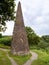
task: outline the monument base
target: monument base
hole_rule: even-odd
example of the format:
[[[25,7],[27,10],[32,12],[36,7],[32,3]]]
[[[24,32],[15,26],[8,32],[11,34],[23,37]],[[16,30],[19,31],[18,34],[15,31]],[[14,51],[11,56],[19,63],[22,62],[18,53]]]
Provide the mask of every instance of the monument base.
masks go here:
[[[31,53],[29,52],[25,52],[27,51],[23,52],[25,51],[21,51],[17,52],[12,52],[13,55],[27,55]]]

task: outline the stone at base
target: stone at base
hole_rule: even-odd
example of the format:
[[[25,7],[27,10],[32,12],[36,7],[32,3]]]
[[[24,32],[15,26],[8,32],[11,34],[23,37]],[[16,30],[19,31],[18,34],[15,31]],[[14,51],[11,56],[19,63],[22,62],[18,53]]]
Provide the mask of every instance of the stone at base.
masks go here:
[[[20,51],[18,52],[14,52],[11,54],[16,55],[27,55],[31,53],[29,52]]]

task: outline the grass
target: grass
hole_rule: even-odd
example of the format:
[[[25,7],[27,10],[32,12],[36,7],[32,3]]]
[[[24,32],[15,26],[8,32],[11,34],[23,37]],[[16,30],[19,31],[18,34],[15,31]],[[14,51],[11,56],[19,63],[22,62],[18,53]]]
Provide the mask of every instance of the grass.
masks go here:
[[[49,65],[49,54],[47,52],[40,50],[32,50],[38,54],[38,59],[33,62],[32,65]]]
[[[4,52],[6,51],[1,51],[0,49],[0,65],[11,65],[11,63],[7,56],[6,57],[6,52],[8,52],[9,56],[13,58],[16,62],[18,65],[23,65],[29,58],[30,60],[31,54],[20,56],[16,55],[12,55],[9,49],[9,52],[7,48],[6,50],[8,51]]]
[[[6,55],[6,53],[5,52],[0,50],[0,65],[11,65],[11,62],[10,61]]]
[[[10,46],[4,45],[5,44],[0,44],[0,48],[6,49],[10,49]]]
[[[16,55],[18,56],[14,55],[13,56],[10,52],[10,56],[15,60],[18,65],[23,65],[29,58],[30,60],[31,54],[20,56]]]

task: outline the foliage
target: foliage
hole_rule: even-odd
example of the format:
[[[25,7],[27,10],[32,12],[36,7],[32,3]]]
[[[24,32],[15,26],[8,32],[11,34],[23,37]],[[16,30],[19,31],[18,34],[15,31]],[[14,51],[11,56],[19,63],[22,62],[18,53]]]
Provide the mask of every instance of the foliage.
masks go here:
[[[38,47],[42,49],[43,49],[47,50],[45,49],[49,48],[49,35],[45,35],[40,38],[40,42],[38,43]]]
[[[35,32],[29,27],[25,27],[28,39],[29,45],[30,48],[35,49],[46,49],[44,50],[48,51],[49,45],[49,36],[48,35],[43,37],[44,36],[41,37],[37,36]],[[7,45],[5,46],[10,46],[11,45],[12,37],[10,36],[2,36],[4,37],[0,38],[0,44]],[[2,47],[2,46],[1,45],[1,47]],[[3,45],[3,47],[4,47],[4,46]]]
[[[2,38],[2,34],[0,32],[0,38]]]
[[[46,35],[42,36],[42,38],[45,42],[49,43],[49,35]]]
[[[47,49],[45,48],[49,47],[49,43],[46,42],[42,40],[40,40],[39,44],[38,42],[38,47],[43,49]]]
[[[29,27],[26,27],[26,31],[28,39],[29,45],[38,45],[38,43],[40,40],[39,36],[37,36],[33,30]]]
[[[15,8],[14,0],[0,0],[0,31],[4,30],[3,31],[6,29],[5,24],[6,26],[6,21],[9,20],[14,20],[14,6]]]
[[[48,54],[49,52],[49,47],[48,47],[45,49]]]
[[[10,37],[2,37],[4,38],[0,38],[0,44],[3,44],[9,46],[11,45],[11,42],[12,38]]]

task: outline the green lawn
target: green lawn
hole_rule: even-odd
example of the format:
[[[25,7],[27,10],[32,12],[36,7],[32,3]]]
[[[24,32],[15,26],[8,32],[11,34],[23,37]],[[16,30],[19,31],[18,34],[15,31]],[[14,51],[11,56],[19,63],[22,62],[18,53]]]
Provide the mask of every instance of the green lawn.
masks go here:
[[[10,61],[6,55],[6,53],[5,52],[0,50],[0,65],[11,65],[11,62]]]
[[[29,58],[30,60],[31,55],[32,54],[20,56],[16,55],[18,56],[14,55],[13,56],[10,52],[10,56],[15,60],[18,65],[23,65]]]
[[[10,49],[10,46],[4,45],[5,44],[0,44],[0,48],[6,49]]]
[[[39,55],[37,60],[36,60],[31,64],[34,65],[49,65],[49,53],[48,55],[45,51],[39,50],[32,50],[35,52]]]

